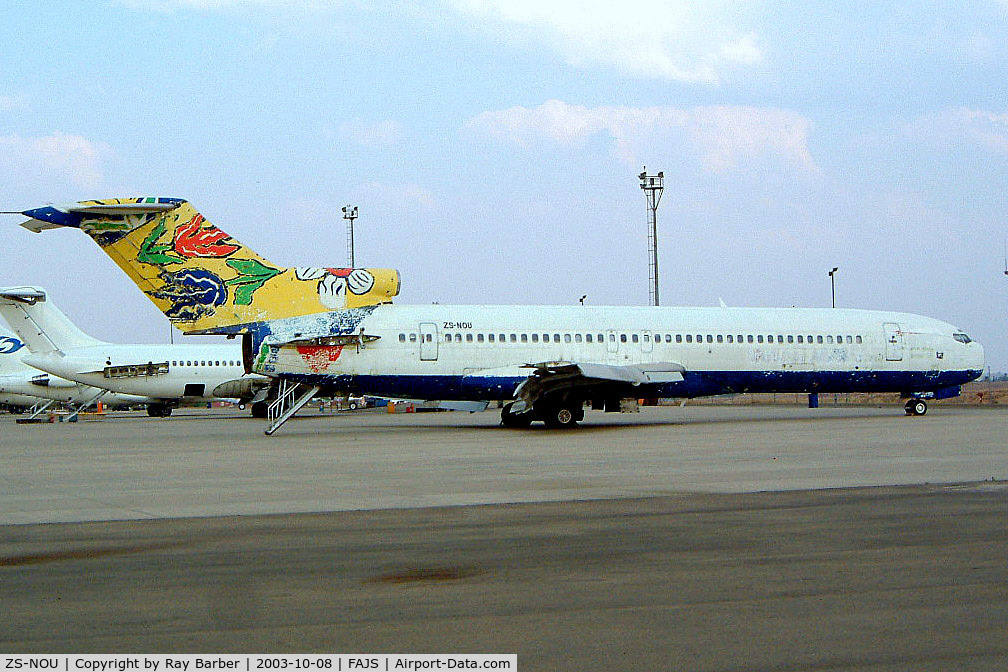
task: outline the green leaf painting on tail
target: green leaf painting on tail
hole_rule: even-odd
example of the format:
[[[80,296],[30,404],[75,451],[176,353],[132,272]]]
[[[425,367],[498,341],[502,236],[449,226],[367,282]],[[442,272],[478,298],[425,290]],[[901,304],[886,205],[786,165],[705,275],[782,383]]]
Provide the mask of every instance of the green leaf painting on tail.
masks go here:
[[[251,305],[253,294],[268,281],[284,271],[269,267],[256,260],[228,259],[225,263],[239,273],[237,277],[226,280],[224,284],[234,286],[234,305]]]
[[[176,263],[182,263],[183,259],[167,252],[174,250],[172,244],[157,244],[157,240],[163,235],[166,229],[163,221],[161,221],[144,240],[141,245],[136,259],[142,263],[157,265],[162,265]]]

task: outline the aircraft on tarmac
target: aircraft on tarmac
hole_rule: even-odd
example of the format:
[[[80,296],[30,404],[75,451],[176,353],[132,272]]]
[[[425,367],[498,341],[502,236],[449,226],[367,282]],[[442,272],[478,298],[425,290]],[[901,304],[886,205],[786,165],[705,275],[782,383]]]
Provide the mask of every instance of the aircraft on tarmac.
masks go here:
[[[57,402],[69,404],[79,411],[99,401],[111,406],[137,405],[156,401],[147,397],[134,395],[110,394],[105,390],[47,374],[22,363],[21,358],[31,350],[24,342],[13,336],[0,334],[0,404],[20,409],[34,406],[44,402],[42,410]]]
[[[118,393],[144,397],[147,401],[147,413],[153,417],[167,417],[180,401],[203,401],[219,399],[235,399],[249,403],[261,389],[264,400],[270,380],[258,374],[245,374],[240,346],[227,344],[179,345],[121,345],[102,342],[85,334],[47,298],[45,290],[35,287],[0,287],[0,312],[32,354],[21,358],[25,364],[63,379]],[[265,417],[266,401],[256,400],[252,413]]]
[[[848,309],[534,306],[400,306],[389,303],[399,288],[398,272],[363,269],[282,268],[265,260],[204,219],[187,201],[171,198],[135,198],[92,201],[26,210],[23,226],[35,232],[58,227],[79,228],[93,238],[180,330],[189,333],[242,335],[245,368],[279,380],[276,402],[270,405],[269,435],[321,390],[402,398],[509,402],[502,408],[502,425],[520,428],[537,419],[552,427],[571,427],[583,418],[584,405],[618,411],[621,398],[691,397],[746,392],[898,392],[907,397],[906,414],[926,413],[926,397],[940,398],[957,395],[961,384],[980,377],[984,366],[983,348],[952,324],[908,313]]]

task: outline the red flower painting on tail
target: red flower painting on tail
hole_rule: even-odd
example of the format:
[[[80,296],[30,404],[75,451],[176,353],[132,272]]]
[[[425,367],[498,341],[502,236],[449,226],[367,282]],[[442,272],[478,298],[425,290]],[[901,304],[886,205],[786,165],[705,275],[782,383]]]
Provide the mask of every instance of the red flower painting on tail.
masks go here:
[[[196,257],[213,258],[219,258],[226,257],[239,249],[239,246],[224,242],[232,237],[212,225],[206,228],[200,228],[205,221],[202,215],[196,214],[190,221],[177,227],[173,241],[173,246],[176,253],[183,257],[190,258]]]

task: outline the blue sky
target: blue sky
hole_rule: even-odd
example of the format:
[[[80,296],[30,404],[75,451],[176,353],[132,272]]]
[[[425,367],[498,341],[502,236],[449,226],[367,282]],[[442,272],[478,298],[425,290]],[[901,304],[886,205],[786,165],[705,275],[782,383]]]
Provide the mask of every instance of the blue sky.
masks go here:
[[[358,205],[357,264],[400,269],[403,303],[540,303],[643,304],[648,300],[646,209],[636,176],[644,166],[667,177],[658,217],[664,305],[830,305],[829,269],[836,265],[838,306],[904,310],[952,321],[984,343],[993,370],[1008,371],[1008,278],[1003,273],[1008,224],[1008,2],[612,2],[505,0],[361,3],[314,0],[133,0],[35,3],[13,0],[5,4],[0,99],[0,210],[89,198],[146,195],[187,197],[209,220],[279,264],[344,265],[347,257],[341,205]],[[1,283],[43,285],[71,317],[99,339],[146,342],[167,340],[168,323],[92,242],[73,230],[29,234],[11,216],[0,256]]]

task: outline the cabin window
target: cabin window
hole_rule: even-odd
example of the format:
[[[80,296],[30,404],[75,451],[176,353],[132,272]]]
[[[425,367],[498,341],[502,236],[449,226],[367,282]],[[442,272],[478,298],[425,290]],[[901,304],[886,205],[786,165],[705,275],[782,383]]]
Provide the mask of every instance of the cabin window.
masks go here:
[[[452,337],[451,334],[445,334],[445,342],[450,342],[452,341]]]
[[[560,334],[554,334],[553,337],[553,342],[556,343],[560,343],[561,339]]]
[[[852,336],[847,334],[846,339],[847,344],[852,344],[853,342]]]
[[[581,343],[582,341],[582,335],[580,334],[575,334],[574,338],[576,343]]]
[[[855,343],[858,344],[862,344],[862,336],[858,335],[856,335],[855,338]]]
[[[171,364],[173,366],[177,366],[177,362],[176,361],[172,361]]]
[[[734,342],[733,337],[733,335],[729,334],[726,339],[729,344]]]
[[[597,342],[600,343],[604,342],[604,338],[603,334],[599,333],[597,336]]]
[[[593,335],[589,333],[585,335],[585,340],[588,344],[593,342]]]
[[[723,335],[719,334],[718,334],[716,338],[717,343],[723,343],[724,341]]]
[[[622,343],[626,343],[627,341],[627,335],[625,334],[621,334],[620,336],[620,340]]]
[[[489,334],[488,335],[488,340],[490,343],[494,343],[495,341],[495,334],[491,333]]]
[[[538,343],[539,341],[539,335],[538,333],[534,333],[531,335],[531,339],[533,343]]]
[[[485,339],[484,334],[480,333],[477,336],[477,342],[482,343],[486,340]]]
[[[973,341],[966,333],[962,332],[953,332],[953,339],[963,344],[968,344]]]
[[[827,335],[827,343],[829,344],[833,344],[833,336],[831,335]]]
[[[399,341],[401,342],[405,342],[406,338],[404,333],[400,333],[399,336]]]
[[[511,334],[510,335],[510,342],[514,343],[517,342],[517,335],[513,333]],[[523,341],[524,343],[524,338]]]
[[[707,343],[712,343],[713,341],[713,336],[709,334],[706,337]]]
[[[802,335],[798,335],[797,338],[797,343],[801,344],[802,343],[804,342],[803,336]]]
[[[638,334],[632,334],[631,339],[633,343],[638,343],[639,341],[639,339]]]
[[[671,334],[665,334],[664,339],[665,343],[671,343],[673,340],[673,335]]]
[[[466,342],[473,342],[473,334],[471,333],[467,333],[466,336]]]
[[[424,338],[425,341],[428,342],[428,343],[433,341],[433,335],[431,334],[426,334]]]
[[[841,335],[837,335],[836,338],[836,343],[838,344],[842,344],[843,342],[843,336]]]
[[[523,343],[527,343],[528,341],[528,335],[523,333],[522,335],[521,333],[521,342]]]
[[[823,342],[823,337],[822,335],[818,335],[816,338],[816,342],[819,344],[822,344]]]
[[[692,343],[693,341],[693,337],[691,334],[687,334],[686,337],[686,342],[688,343]]]
[[[650,335],[648,334],[643,334],[642,338],[644,343],[650,342]],[[656,341],[660,341],[660,336],[656,336]]]
[[[676,337],[676,343],[682,343],[683,341],[683,339],[682,334],[677,334]]]
[[[807,343],[811,344],[813,341],[813,337],[812,335],[808,335],[807,338]]]
[[[778,334],[777,337],[777,343],[782,344],[784,343],[783,335]]]
[[[200,365],[205,367],[207,365],[205,361],[201,361],[200,364]]]
[[[787,338],[787,343],[791,344],[794,342],[794,338],[793,335],[788,335]]]
[[[764,342],[763,335],[757,335],[757,341],[758,343],[762,343]]]
[[[754,338],[752,334],[748,335],[746,340],[747,340],[748,343],[752,343],[754,342]]]
[[[415,333],[411,333],[410,335],[409,333],[409,338],[410,342],[416,342],[417,340],[417,336]]]
[[[506,340],[506,335],[502,333],[501,332],[498,336],[498,341],[503,344]]]
[[[565,343],[571,343],[572,339],[571,334],[564,334],[563,339]]]

